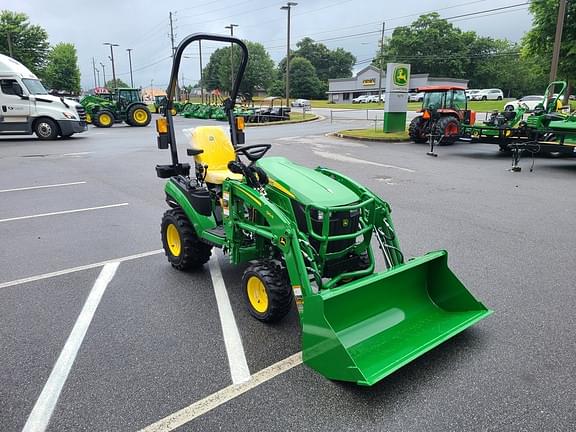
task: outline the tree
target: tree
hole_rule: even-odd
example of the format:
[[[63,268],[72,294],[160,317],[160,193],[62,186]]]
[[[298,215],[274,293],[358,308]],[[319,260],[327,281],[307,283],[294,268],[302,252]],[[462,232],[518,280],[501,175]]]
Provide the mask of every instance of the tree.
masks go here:
[[[67,43],[59,43],[51,49],[48,58],[47,65],[44,73],[47,84],[51,89],[63,91],[74,94],[79,94],[80,90],[80,71],[77,62],[77,56],[76,49],[73,44]]]
[[[130,86],[119,78],[116,78],[116,80],[111,79],[105,83],[105,87],[109,89],[122,88],[130,88]]]
[[[475,34],[471,32],[463,32],[445,19],[440,18],[439,13],[429,13],[421,16],[409,26],[399,27],[395,29],[391,38],[385,43],[383,65],[387,62],[402,62],[411,63],[411,73],[429,73],[435,76],[461,78],[466,77],[466,73],[469,53],[467,44],[474,39]],[[377,66],[381,64],[380,49],[372,63]]]
[[[12,57],[19,61],[27,67],[34,73],[41,76],[49,49],[48,36],[47,32],[41,27],[37,25],[30,25],[27,14],[4,10],[0,12],[0,53],[10,55],[8,43],[9,38],[11,42],[12,52]]]
[[[532,0],[530,7],[530,11],[533,16],[533,27],[526,35],[523,41],[524,54],[526,57],[533,56],[542,59],[541,67],[545,72],[549,72],[555,35],[557,17],[559,4],[559,0]],[[558,76],[570,81],[573,84],[576,79],[576,2],[570,0],[567,4],[559,59]]]
[[[316,42],[312,39],[307,37],[297,43],[297,49],[293,55],[309,60],[314,67],[318,78],[323,82],[327,83],[328,79],[337,78],[351,77],[353,67],[357,59],[349,52],[341,48],[333,50],[328,49],[324,44]],[[284,70],[285,66],[281,68]]]
[[[290,96],[294,98],[301,98],[312,99],[325,96],[320,94],[324,88],[320,80],[316,75],[315,68],[309,60],[301,57],[295,57],[291,60],[290,67]]]
[[[249,57],[248,63],[239,89],[239,93],[252,96],[256,88],[268,88],[274,77],[274,63],[262,44],[248,41],[245,41],[248,49]],[[239,47],[227,47],[218,49],[212,53],[210,60],[203,71],[203,86],[209,90],[217,89],[230,91],[231,87],[230,50],[232,50],[234,70],[234,76],[236,78],[241,57],[241,53]]]

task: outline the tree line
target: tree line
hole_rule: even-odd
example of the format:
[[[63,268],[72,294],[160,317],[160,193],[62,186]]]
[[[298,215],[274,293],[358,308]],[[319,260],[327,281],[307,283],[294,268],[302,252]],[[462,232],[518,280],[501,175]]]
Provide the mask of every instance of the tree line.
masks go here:
[[[48,41],[48,33],[41,26],[30,24],[27,14],[4,10],[0,14],[0,53],[11,56],[26,66],[46,84],[49,88],[74,94],[80,94],[80,76],[76,48],[72,43],[59,43],[51,47]]]

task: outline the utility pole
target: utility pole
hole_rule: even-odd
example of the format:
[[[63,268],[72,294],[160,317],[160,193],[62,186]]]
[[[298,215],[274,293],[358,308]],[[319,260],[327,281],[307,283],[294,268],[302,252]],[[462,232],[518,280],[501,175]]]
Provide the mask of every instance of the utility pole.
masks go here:
[[[200,74],[200,83],[201,95],[202,105],[204,102],[204,92],[203,85],[204,87],[203,78],[203,74],[202,59],[202,55],[201,40],[199,40],[199,54]]]
[[[100,71],[97,69],[95,69],[95,70],[97,74],[97,87],[100,87]]]
[[[101,68],[102,66],[103,78],[103,87],[106,87],[106,81],[105,66],[104,64],[100,62]]]
[[[383,73],[384,57],[384,38],[385,26],[385,22],[382,22],[381,40],[380,45],[380,60],[379,64],[380,68],[379,75],[379,102],[382,98],[382,77]]]
[[[231,70],[230,72],[231,76],[230,91],[230,96],[232,93],[234,83],[234,79],[233,60],[233,48],[234,44],[232,43],[231,42],[230,51],[230,66]],[[234,35],[234,27],[238,27],[238,25],[236,24],[230,24],[229,26],[225,26],[225,28],[230,30],[230,34],[232,38]]]
[[[10,57],[13,57],[12,43],[11,38],[11,34],[8,30],[7,35],[7,39],[9,54]]]
[[[153,88],[153,81],[155,80],[151,79],[150,84],[150,94],[152,102],[156,101],[155,100]]]
[[[170,32],[170,36],[172,53],[172,57],[174,58],[176,50],[175,44],[174,41],[175,35],[174,37],[173,16],[173,12],[169,12]],[[178,80],[176,80],[176,86],[175,90],[176,100],[180,100],[180,88],[178,84]]]
[[[114,58],[113,47],[118,46],[120,45],[113,43],[107,42],[102,44],[110,46],[110,50],[111,54],[110,58],[112,65],[112,78],[114,85],[116,85],[115,66]]]
[[[95,60],[93,56],[92,58],[93,69],[94,79],[94,86],[97,87],[96,72]]]
[[[290,61],[290,38],[291,16],[291,7],[298,5],[294,2],[287,2],[286,5],[281,7],[281,10],[287,10],[287,44],[286,67],[286,76],[285,81],[286,87],[285,91],[286,101],[286,106],[288,107],[290,106],[289,101],[289,83]]]
[[[132,65],[131,56],[131,51],[134,49],[130,48],[126,49],[126,50],[128,53],[129,59],[130,77],[131,83],[131,87],[134,88],[133,77]]]
[[[563,29],[565,16],[566,6],[567,0],[560,0],[558,11],[558,14],[556,26],[555,40],[554,42],[552,58],[550,74],[550,81],[554,81],[556,79],[560,52]]]

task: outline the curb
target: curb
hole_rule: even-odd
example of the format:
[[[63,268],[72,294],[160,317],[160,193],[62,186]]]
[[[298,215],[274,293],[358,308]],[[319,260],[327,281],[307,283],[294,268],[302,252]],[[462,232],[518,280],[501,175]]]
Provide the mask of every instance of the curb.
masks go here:
[[[320,120],[324,120],[326,118],[325,117],[315,114],[315,117],[311,118],[294,121],[291,120],[289,121],[272,122],[266,123],[246,123],[245,127],[262,127],[280,125],[288,125],[308,122]]]
[[[335,136],[339,138],[346,139],[350,139],[359,141],[380,142],[409,142],[411,138],[399,138],[395,139],[383,138],[358,137],[347,135],[340,133],[336,132],[332,134],[331,135],[331,136]]]

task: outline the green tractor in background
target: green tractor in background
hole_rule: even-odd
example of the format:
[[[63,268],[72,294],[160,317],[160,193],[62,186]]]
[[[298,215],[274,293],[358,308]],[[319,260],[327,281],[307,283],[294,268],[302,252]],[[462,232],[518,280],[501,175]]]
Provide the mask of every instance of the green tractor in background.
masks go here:
[[[171,149],[171,164],[155,166],[158,177],[168,179],[165,190],[168,207],[161,222],[162,243],[169,262],[178,270],[195,270],[209,261],[214,246],[228,254],[232,264],[247,264],[241,283],[249,313],[256,319],[266,323],[280,320],[296,305],[302,325],[303,362],[330,379],[354,382],[361,385],[371,385],[492,313],[473,297],[447,266],[447,251],[436,251],[415,259],[405,260],[391,218],[389,204],[361,184],[331,169],[318,167],[313,169],[298,165],[282,157],[264,157],[271,144],[244,145],[244,119],[234,115],[236,95],[248,61],[248,50],[241,40],[228,36],[193,34],[182,40],[175,53],[164,116],[156,121],[159,149]],[[199,126],[192,131],[192,145],[186,153],[195,159],[193,174],[188,163],[179,163],[174,123],[171,111],[183,51],[199,39],[238,44],[243,55],[230,98],[223,102],[230,129],[230,136],[221,127]],[[372,240],[379,245],[385,269],[377,272]]]
[[[100,96],[86,96],[80,102],[85,109],[88,117],[91,123],[98,127],[106,128],[110,127],[115,123],[124,122],[130,126],[141,127],[147,126],[151,120],[151,114],[146,104],[142,101],[139,89],[125,88],[120,88],[114,90],[111,94],[104,97]]]

